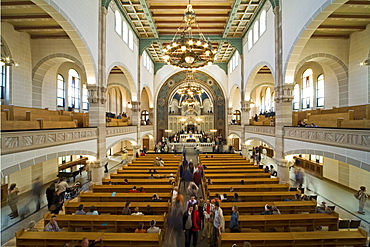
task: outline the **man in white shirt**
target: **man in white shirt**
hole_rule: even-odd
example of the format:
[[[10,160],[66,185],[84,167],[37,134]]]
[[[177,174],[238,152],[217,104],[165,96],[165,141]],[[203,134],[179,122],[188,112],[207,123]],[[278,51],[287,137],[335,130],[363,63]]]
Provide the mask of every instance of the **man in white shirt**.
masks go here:
[[[147,233],[158,233],[160,232],[160,228],[155,226],[156,222],[157,221],[153,220],[150,222],[150,226],[147,230]]]

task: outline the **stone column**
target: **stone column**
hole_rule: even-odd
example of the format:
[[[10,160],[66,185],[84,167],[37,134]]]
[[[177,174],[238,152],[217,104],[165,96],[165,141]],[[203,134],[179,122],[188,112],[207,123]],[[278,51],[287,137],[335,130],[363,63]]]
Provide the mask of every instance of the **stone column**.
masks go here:
[[[227,125],[229,125],[231,123],[233,111],[232,110],[233,108],[232,107],[228,107],[227,110]]]
[[[140,102],[138,101],[133,101],[131,102],[132,106],[132,125],[137,126],[139,127],[140,125]]]
[[[107,159],[106,156],[106,122],[105,118],[106,104],[106,90],[107,92],[106,83],[106,72],[105,74],[106,66],[106,20],[107,10],[105,7],[101,7],[99,13],[98,55],[98,76],[96,84],[88,84],[87,86],[89,93],[89,97],[88,99],[90,104],[89,115],[90,121],[90,126],[97,127],[97,149],[96,151],[97,155],[96,159],[92,165],[91,169],[92,173],[92,183],[98,184],[102,184],[102,179],[104,176],[104,165]]]
[[[155,115],[154,108],[149,108],[149,116],[150,124],[151,122],[154,126],[155,120]]]
[[[245,157],[248,161],[250,158],[248,151],[249,145],[243,143],[241,146],[242,147],[242,151],[241,152],[244,158]]]
[[[140,156],[140,145],[132,145],[133,151],[133,156],[135,157],[137,156],[135,156],[137,152]]]
[[[248,125],[249,125],[250,105],[250,101],[241,101],[241,125],[242,129],[241,131],[242,133],[241,140],[242,146],[245,142],[245,126]]]

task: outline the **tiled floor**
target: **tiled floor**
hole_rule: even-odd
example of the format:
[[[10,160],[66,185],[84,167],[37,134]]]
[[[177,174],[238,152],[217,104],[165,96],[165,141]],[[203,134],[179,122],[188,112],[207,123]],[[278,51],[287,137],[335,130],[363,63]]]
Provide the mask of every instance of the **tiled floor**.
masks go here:
[[[339,213],[341,219],[359,219],[362,221],[361,226],[369,232],[370,228],[370,201],[367,202],[365,206],[366,215],[361,215],[357,213],[358,209],[357,201],[353,196],[353,191],[341,187],[330,181],[319,179],[310,175],[306,174],[304,187],[308,188],[312,191],[307,191],[306,193],[318,195],[318,202],[326,201],[328,205],[335,205],[336,207],[335,211]],[[33,220],[40,223],[36,224],[36,229],[43,230],[43,225],[40,221],[47,210],[45,206],[47,201],[43,197],[42,208],[39,212],[34,213],[35,209],[35,204],[32,200],[30,195],[23,194],[19,201],[19,208],[22,215],[23,212],[24,219],[17,218],[12,220],[8,217],[10,210],[8,206],[3,206],[1,209],[1,240],[2,246],[15,246],[14,233],[20,229],[27,227],[29,221]],[[110,172],[114,171],[119,167],[120,157],[116,156],[111,156],[108,167]],[[191,159],[196,162],[196,157],[190,148],[187,153],[187,160]],[[264,165],[274,165],[276,170],[276,167],[272,159],[269,158],[261,160]],[[201,232],[199,234],[198,247],[208,247],[207,240],[200,241]],[[82,182],[86,182],[86,173],[82,173],[82,178],[76,178]],[[184,190],[180,187],[180,192],[184,195],[186,200],[189,199]],[[292,183],[294,183],[294,175],[292,170],[291,173]],[[87,182],[85,186],[86,188],[88,183]]]

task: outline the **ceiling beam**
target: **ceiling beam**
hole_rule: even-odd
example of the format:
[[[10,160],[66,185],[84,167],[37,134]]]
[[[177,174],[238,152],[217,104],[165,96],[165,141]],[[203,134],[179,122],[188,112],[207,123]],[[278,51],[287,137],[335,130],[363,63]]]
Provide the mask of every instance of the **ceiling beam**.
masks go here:
[[[319,29],[323,30],[327,30],[327,31],[331,29],[332,30],[365,30],[366,28],[366,26],[352,26],[336,25],[322,25],[317,28],[319,31]]]
[[[348,5],[369,5],[370,3],[367,1],[349,1],[344,4]]]
[[[197,20],[196,22],[199,24],[207,23],[212,24],[216,24],[220,23],[219,21],[209,20],[210,21],[206,20]],[[173,21],[163,20],[159,20],[154,22],[157,24],[172,24],[173,26]]]
[[[6,16],[2,15],[1,18],[4,21],[35,21],[46,20],[50,20],[53,18],[47,14],[39,14],[37,15],[28,15]]]
[[[310,37],[313,38],[328,38],[339,39],[337,38],[342,39],[349,39],[349,35],[336,35],[332,34],[334,35],[325,34],[325,35],[314,34]]]
[[[337,14],[331,14],[328,18],[346,19],[370,19],[370,15],[353,15]]]
[[[241,2],[241,0],[236,0],[233,5],[231,12],[230,12],[228,20],[222,36],[223,38],[227,37],[229,31],[231,26],[232,26],[233,22],[238,11],[239,6]]]
[[[151,29],[152,29],[152,33],[153,33],[155,38],[157,38],[159,37],[158,32],[154,23],[154,21],[152,17],[151,12],[148,5],[147,4],[145,0],[140,0],[140,2],[142,6],[143,10],[148,21]]]
[[[205,13],[203,14],[196,14],[197,18],[207,17],[211,17],[211,18],[215,17],[218,18],[222,17],[227,18],[228,16],[228,14],[219,14],[215,15],[214,13]],[[160,17],[179,17],[179,14],[175,14],[169,13],[161,14],[157,13],[159,14],[153,14],[152,16],[153,18]],[[181,18],[183,17],[181,16],[180,16]]]
[[[56,39],[69,38],[69,36],[67,35],[31,35],[31,39]]]
[[[62,27],[58,26],[15,26],[14,29],[18,31],[64,31]]]
[[[38,6],[33,3],[34,2],[28,1],[20,1],[6,2],[2,1],[1,6],[1,8],[3,8],[7,6],[23,6],[21,7],[31,5],[36,6]]]
[[[193,8],[194,11],[203,10],[219,10],[221,9],[226,10],[230,10],[230,6],[226,6],[208,5],[203,5],[205,6],[199,5],[193,6]],[[186,6],[185,5],[167,6],[153,5],[155,6],[150,6],[150,9],[153,10],[158,10],[165,9],[170,10],[168,9],[179,10],[185,10],[186,8]]]

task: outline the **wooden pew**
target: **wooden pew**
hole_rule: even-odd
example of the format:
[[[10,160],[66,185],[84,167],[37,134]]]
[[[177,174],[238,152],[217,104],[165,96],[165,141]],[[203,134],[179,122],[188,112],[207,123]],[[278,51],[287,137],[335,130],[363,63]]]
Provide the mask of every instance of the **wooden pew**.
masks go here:
[[[238,181],[243,180],[246,178],[270,178],[271,174],[269,173],[265,173],[264,174],[263,169],[252,169],[248,171],[250,173],[229,173],[225,174],[209,173],[205,170],[205,172],[204,172],[207,179],[222,178],[229,178],[231,177],[241,179]]]
[[[151,202],[151,198],[152,198],[153,194],[149,193],[116,193],[113,197],[112,194],[114,193],[87,193],[81,192],[79,197],[81,202],[124,202],[128,201],[133,202],[133,201],[142,202]],[[161,200],[166,202],[167,201],[171,199],[171,193],[169,192],[167,193],[156,193],[161,199]]]
[[[263,172],[263,169],[258,169],[258,167],[256,166],[248,166],[250,167],[246,167],[243,169],[233,169],[233,167],[222,169],[214,169],[213,167],[205,169],[205,171],[207,174],[212,173],[249,173],[250,171],[255,172]]]
[[[171,181],[175,181],[174,180],[166,179],[160,178],[162,179],[149,179],[146,178],[142,179],[128,179],[129,183],[133,186],[135,185],[139,186],[139,185],[143,186],[146,185],[165,184],[170,184]],[[122,184],[120,183],[124,182],[124,178],[103,178],[102,181],[102,183],[106,185],[111,183],[112,184],[116,184],[114,183]]]
[[[255,192],[276,191],[288,191],[289,189],[289,185],[287,184],[260,184],[244,185],[239,184],[232,186],[234,189],[233,193],[238,192],[236,193],[243,192],[251,192],[255,191]],[[215,192],[228,192],[230,191],[230,187],[231,186],[223,185],[218,185],[212,184],[214,185],[208,185],[208,190]]]
[[[271,178],[268,176],[264,177],[258,178],[219,178],[211,179],[213,184],[216,185],[229,185],[230,187],[236,184],[241,184],[241,180],[244,180],[244,184],[278,184],[279,182],[279,178]],[[266,174],[268,173],[263,173]]]
[[[125,202],[83,202],[83,203],[76,201],[71,201],[67,200],[64,206],[66,214],[71,214],[76,212],[79,205],[83,204],[86,211],[91,206],[95,206],[97,211],[101,214],[105,214],[120,215],[122,214],[122,210],[125,206]],[[153,210],[154,214],[159,215],[169,211],[170,205],[168,202],[154,202],[156,203],[148,202],[131,202],[131,208],[132,212],[135,207],[139,207],[139,211],[145,213],[147,205],[150,205],[152,210]]]
[[[178,165],[174,166],[162,166],[164,167],[159,166],[155,166],[155,167],[152,165],[143,166],[139,165],[138,166],[134,165],[129,165],[127,166],[123,166],[121,169],[125,171],[126,170],[144,170],[149,171],[151,168],[151,170],[156,169],[158,171],[162,170],[175,169],[177,171],[179,167]]]
[[[202,153],[204,154],[199,154],[200,159],[201,158],[205,158],[207,155],[208,157],[212,155],[212,156],[217,157],[215,156],[220,157],[235,157],[233,156],[243,157],[239,155],[241,154],[237,154],[225,153],[226,154],[222,153],[218,154],[219,153],[206,154],[208,153]]]
[[[328,246],[332,247],[335,246],[345,246],[362,247],[366,245],[367,235],[366,231],[360,228],[358,231],[334,231],[326,232],[328,231],[302,232],[287,232],[249,233],[220,233],[218,247],[229,247],[233,244],[237,244],[237,246],[243,246],[244,241],[248,241],[254,247],[288,246],[291,247],[301,247],[303,246],[307,247],[311,246],[315,247],[319,246],[323,247]]]
[[[269,231],[273,228],[284,228],[284,231],[290,231],[290,227],[306,227],[308,231],[314,231],[315,227],[324,226],[328,226],[330,231],[338,231],[338,224],[339,216],[335,211],[331,214],[321,213],[305,214],[292,214],[270,215],[239,215],[239,224],[241,228],[248,228],[257,229],[264,232]],[[229,215],[225,215],[225,225],[229,225],[231,216]]]
[[[127,232],[126,228],[127,229],[133,231],[137,228],[139,222],[143,222],[147,229],[150,225],[151,220],[155,220],[158,227],[162,229],[164,228],[164,214],[161,215],[57,215],[57,222],[60,228],[68,228],[69,232],[75,231],[79,228],[89,229],[93,232],[99,231],[112,232]],[[44,227],[50,220],[51,214],[49,212],[44,215]]]
[[[275,201],[282,201],[285,199],[293,199],[295,194],[298,192],[292,191],[286,191],[278,192],[274,191],[272,192],[237,192],[240,200],[248,202],[259,202],[264,201],[262,202]],[[226,192],[227,195],[229,199],[233,199],[234,192]],[[213,198],[215,196],[216,192],[210,192],[210,196]]]
[[[222,169],[236,169],[240,170],[245,169],[254,169],[258,168],[258,166],[252,165],[246,164],[248,165],[232,164],[224,164],[226,165],[212,164],[210,165],[206,164],[207,168],[205,170]]]
[[[150,175],[151,174],[145,173],[147,174],[137,173],[113,173],[109,176],[112,178],[119,178],[136,179],[149,179]],[[167,174],[163,174],[157,173],[152,176],[158,179],[159,177],[163,179],[164,175],[166,175]],[[176,175],[175,173],[174,176]]]
[[[153,161],[152,159],[152,161],[142,162],[135,162],[131,164],[133,165],[129,164],[128,163],[128,167],[133,166],[131,165],[138,166],[152,166],[152,168],[161,167],[159,166],[154,166]],[[168,168],[169,167],[178,167],[180,164],[180,162],[165,162],[164,167]]]
[[[132,189],[134,185],[93,185],[91,190],[95,193],[108,192],[127,193]],[[143,187],[146,192],[151,194],[155,193],[159,193],[172,192],[173,186],[169,184],[164,184],[166,185],[153,185],[137,186],[137,190],[138,188]]]
[[[103,238],[101,242],[95,245],[101,247],[118,247],[116,246],[125,247],[139,246],[152,247],[160,247],[160,234],[156,233],[136,234],[138,233],[114,233],[92,232],[75,232],[72,234],[68,232],[27,232],[23,228],[16,233],[16,247],[27,247],[31,246],[44,247],[58,247],[62,246],[70,241],[79,241],[86,237],[90,240],[94,240],[99,238]]]
[[[144,169],[138,170],[136,169],[124,168],[122,169],[117,169],[117,173],[134,173],[145,174],[149,174],[148,171],[150,170]],[[171,173],[177,174],[176,173],[178,169],[162,169],[158,170],[155,168],[151,168],[152,170],[155,169],[157,170],[157,173],[162,174],[168,174],[168,176]]]
[[[231,209],[234,205],[238,206],[238,210],[240,214],[259,214],[264,211],[265,204],[267,204],[271,206],[275,205],[279,209],[282,214],[292,214],[304,212],[315,213],[316,211],[316,203],[315,199],[310,201],[287,201],[265,202],[221,202],[220,205],[223,211],[224,215],[231,215],[232,213]]]

